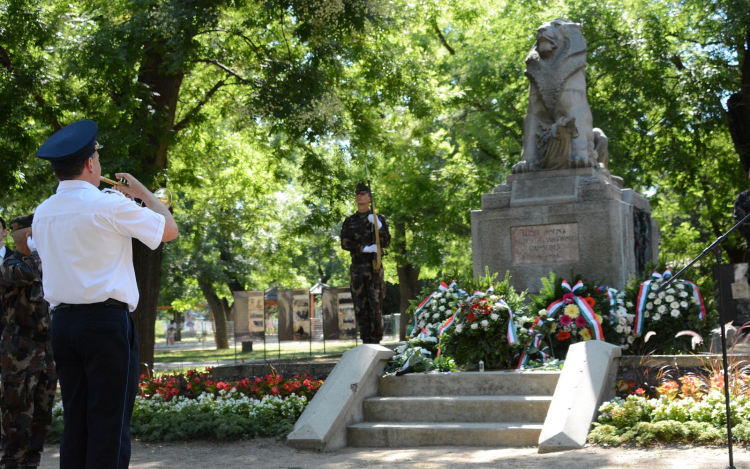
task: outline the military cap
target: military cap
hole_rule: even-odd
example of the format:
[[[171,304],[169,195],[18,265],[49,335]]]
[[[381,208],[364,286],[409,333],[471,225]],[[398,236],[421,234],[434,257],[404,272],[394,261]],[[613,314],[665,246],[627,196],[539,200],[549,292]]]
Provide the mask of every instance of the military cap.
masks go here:
[[[95,151],[102,147],[97,143],[95,139],[98,132],[98,127],[96,123],[90,120],[82,120],[70,124],[55,133],[44,142],[37,152],[37,157],[47,160],[55,167],[66,167],[84,161],[93,155]]]
[[[18,217],[13,219],[9,224],[11,232],[15,232],[19,230],[27,228],[31,228],[34,214],[33,214]]]
[[[355,193],[357,194],[364,193],[370,193],[370,188],[364,183],[365,182],[359,181],[356,187]]]

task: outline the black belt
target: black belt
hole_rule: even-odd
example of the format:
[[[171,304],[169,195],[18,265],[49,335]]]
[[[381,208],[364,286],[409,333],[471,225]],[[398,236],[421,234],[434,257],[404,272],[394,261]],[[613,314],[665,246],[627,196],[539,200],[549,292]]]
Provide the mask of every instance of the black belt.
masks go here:
[[[42,342],[49,340],[50,336],[48,331],[37,331],[35,328],[31,327],[16,326],[10,325],[7,330],[14,336],[22,336],[30,339],[35,341]]]
[[[73,304],[61,303],[55,307],[55,311],[66,308],[77,307],[111,307],[129,310],[128,304],[114,299],[108,299],[105,301],[96,303],[84,304]]]

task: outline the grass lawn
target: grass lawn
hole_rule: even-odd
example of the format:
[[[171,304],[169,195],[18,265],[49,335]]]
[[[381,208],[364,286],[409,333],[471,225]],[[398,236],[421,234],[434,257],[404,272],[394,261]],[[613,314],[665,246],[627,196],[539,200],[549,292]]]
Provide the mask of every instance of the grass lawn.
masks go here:
[[[184,349],[176,348],[172,349],[156,348],[154,359],[155,363],[196,362],[205,362],[209,365],[222,360],[231,360],[235,358],[235,348],[231,345],[229,349],[217,350],[213,348],[199,349]],[[311,346],[309,342],[282,342],[280,354],[278,343],[268,343],[265,358],[270,359],[282,358],[286,359],[295,358],[302,358],[310,356]],[[350,349],[355,347],[355,341],[326,341],[325,346],[325,355],[340,355]],[[263,343],[254,343],[254,352],[243,353],[238,343],[236,354],[237,360],[260,360],[264,359]],[[323,348],[323,342],[312,342],[312,355],[317,356],[324,355]]]

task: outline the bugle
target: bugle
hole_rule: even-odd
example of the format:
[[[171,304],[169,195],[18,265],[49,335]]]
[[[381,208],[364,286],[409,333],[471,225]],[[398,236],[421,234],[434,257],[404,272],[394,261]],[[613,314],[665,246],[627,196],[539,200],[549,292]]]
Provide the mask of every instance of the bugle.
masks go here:
[[[172,203],[173,198],[172,194],[170,190],[164,187],[160,187],[155,191],[153,192],[154,196],[168,208],[170,208]],[[129,186],[126,180],[122,179],[118,181],[113,180],[103,176],[100,176],[100,181],[113,186],[114,187],[120,186],[125,187]],[[140,206],[145,204],[141,201]]]

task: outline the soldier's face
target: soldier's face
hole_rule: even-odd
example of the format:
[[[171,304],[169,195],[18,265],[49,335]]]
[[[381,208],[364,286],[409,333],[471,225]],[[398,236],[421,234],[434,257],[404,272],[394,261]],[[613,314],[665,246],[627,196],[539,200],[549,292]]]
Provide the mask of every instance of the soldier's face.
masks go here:
[[[363,193],[357,193],[356,196],[356,202],[358,205],[365,204],[369,204],[371,200],[369,193],[365,192],[361,192]]]

